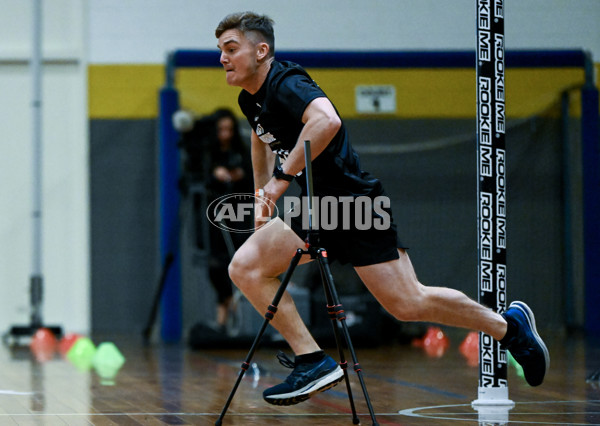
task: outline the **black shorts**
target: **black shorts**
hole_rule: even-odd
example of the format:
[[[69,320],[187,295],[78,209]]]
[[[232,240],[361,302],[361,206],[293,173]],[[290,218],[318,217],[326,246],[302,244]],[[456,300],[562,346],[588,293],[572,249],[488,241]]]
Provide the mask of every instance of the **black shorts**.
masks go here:
[[[328,231],[321,230],[318,232],[319,240],[319,246],[326,249],[329,261],[336,260],[343,264],[349,263],[353,266],[365,266],[384,262],[399,259],[398,248],[405,249],[397,235],[395,224],[392,224],[388,230],[366,230]],[[307,231],[302,229],[301,221],[292,219],[291,224],[294,231],[303,241],[306,239]]]
[[[336,260],[343,264],[349,263],[353,266],[365,266],[399,259],[398,248],[406,249],[398,237],[396,225],[392,220],[388,228],[379,230],[374,228],[362,230],[351,227],[345,230],[318,230],[319,246],[327,250],[327,256],[330,261]],[[287,221],[298,236],[305,242],[308,230],[300,217],[294,217]],[[391,210],[389,210],[390,215],[391,219]]]

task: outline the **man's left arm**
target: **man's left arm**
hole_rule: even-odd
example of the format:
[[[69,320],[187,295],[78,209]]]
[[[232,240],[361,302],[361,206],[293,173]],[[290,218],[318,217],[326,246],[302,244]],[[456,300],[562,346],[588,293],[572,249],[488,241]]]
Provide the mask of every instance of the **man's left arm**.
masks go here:
[[[302,119],[304,126],[299,136],[297,143],[282,166],[283,173],[294,176],[304,169],[305,165],[304,150],[304,141],[308,139],[311,143],[311,161],[319,155],[328,145],[337,133],[341,126],[341,120],[337,114],[334,107],[327,97],[319,97],[310,102],[303,114]],[[274,202],[283,194],[289,185],[289,182],[279,179],[271,178],[264,188],[266,196]]]

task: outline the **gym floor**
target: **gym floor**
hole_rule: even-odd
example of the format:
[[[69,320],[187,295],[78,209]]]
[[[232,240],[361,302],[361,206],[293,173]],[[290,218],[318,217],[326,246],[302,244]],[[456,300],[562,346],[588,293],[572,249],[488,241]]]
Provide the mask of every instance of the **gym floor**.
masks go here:
[[[247,349],[191,350],[186,345],[142,344],[141,338],[122,338],[112,339],[127,360],[113,379],[101,378],[96,370],[77,367],[58,353],[45,361],[38,361],[26,345],[0,345],[0,425],[210,425],[215,423],[240,370],[241,363],[246,357]],[[477,396],[478,368],[469,365],[458,349],[467,332],[457,330],[449,330],[450,346],[442,357],[428,357],[422,348],[398,343],[371,348],[358,346],[355,351],[363,368],[365,380],[378,422],[383,425],[450,425],[483,424],[483,419],[470,405]],[[551,354],[551,368],[544,384],[536,388],[529,387],[513,367],[509,367],[509,396],[516,404],[504,418],[491,417],[486,424],[534,424],[569,425],[600,424],[600,381],[585,381],[600,368],[600,341],[580,336],[561,337],[544,334]],[[276,361],[277,348],[260,346],[253,359],[254,365],[245,375],[223,421],[223,425],[352,425],[352,419],[348,397],[343,383],[303,403],[289,407],[270,406],[261,399],[262,390],[285,379],[289,372]],[[353,396],[361,424],[372,424],[356,374],[350,371]],[[334,348],[327,351],[335,358],[337,352]],[[107,339],[92,338],[96,344]]]

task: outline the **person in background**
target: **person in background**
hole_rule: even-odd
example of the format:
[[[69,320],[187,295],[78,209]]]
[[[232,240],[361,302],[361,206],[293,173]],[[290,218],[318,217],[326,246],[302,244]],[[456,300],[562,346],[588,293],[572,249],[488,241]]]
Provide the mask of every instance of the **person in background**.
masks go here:
[[[222,196],[234,193],[250,193],[252,189],[252,176],[249,151],[241,136],[237,119],[230,109],[222,108],[215,111],[210,117],[210,122],[214,124],[214,133],[209,135],[210,172],[207,181],[208,199],[209,203]],[[227,236],[224,230],[210,224],[209,228],[210,248],[209,273],[210,281],[217,294],[217,312],[214,327],[218,331],[225,332],[228,316],[231,306],[233,293],[228,271],[228,265],[233,254],[229,252],[226,242],[226,238],[230,238],[236,250],[244,241],[248,234],[237,232],[229,232]],[[201,220],[206,220],[204,212],[200,212]],[[234,228],[242,224],[227,224]]]

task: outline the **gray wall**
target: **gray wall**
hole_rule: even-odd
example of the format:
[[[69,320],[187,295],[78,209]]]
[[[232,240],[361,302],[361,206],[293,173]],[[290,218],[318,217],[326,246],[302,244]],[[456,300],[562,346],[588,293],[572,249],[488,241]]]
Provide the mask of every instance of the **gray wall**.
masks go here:
[[[156,120],[92,120],[90,127],[90,177],[91,209],[92,331],[103,333],[113,332],[124,333],[136,333],[142,330],[148,315],[158,278],[157,189]]]
[[[436,120],[432,121],[410,121],[373,123],[378,129],[387,128],[403,140],[396,149],[406,145],[406,152],[399,154],[361,155],[363,168],[374,172],[383,182],[392,199],[392,206],[402,240],[410,249],[410,254],[418,276],[423,283],[456,288],[477,299],[477,229],[475,123],[471,121]],[[538,118],[519,123],[509,122],[511,129],[507,134],[507,184],[508,228],[507,232],[508,300],[523,299],[535,309],[541,324],[564,325],[564,314],[562,304],[565,278],[563,251],[563,192],[562,188],[560,124],[559,120]],[[354,121],[352,139],[360,153],[362,141],[371,141],[376,133],[368,127]],[[432,149],[410,150],[411,140],[429,140],[429,134],[439,143],[422,144]]]
[[[348,120],[352,143],[361,154],[362,167],[380,178],[392,200],[392,207],[401,238],[410,249],[410,254],[420,280],[425,284],[454,287],[477,299],[476,165],[474,121],[469,120],[389,120]],[[91,127],[92,133],[90,154],[92,230],[92,325],[94,331],[138,332],[144,326],[158,280],[157,169],[155,138],[155,122],[151,120],[93,120]],[[535,309],[540,323],[557,327],[564,325],[565,315],[563,305],[565,274],[560,125],[559,119],[534,118],[523,122],[510,121],[507,136],[508,195],[508,295],[510,300],[523,299]],[[213,321],[215,297],[202,266],[189,251],[183,254],[183,278],[184,332],[197,321]],[[360,284],[339,282],[340,293],[361,291]],[[182,238],[185,250],[190,250],[188,228]],[[303,271],[299,270],[296,282],[303,285]]]

